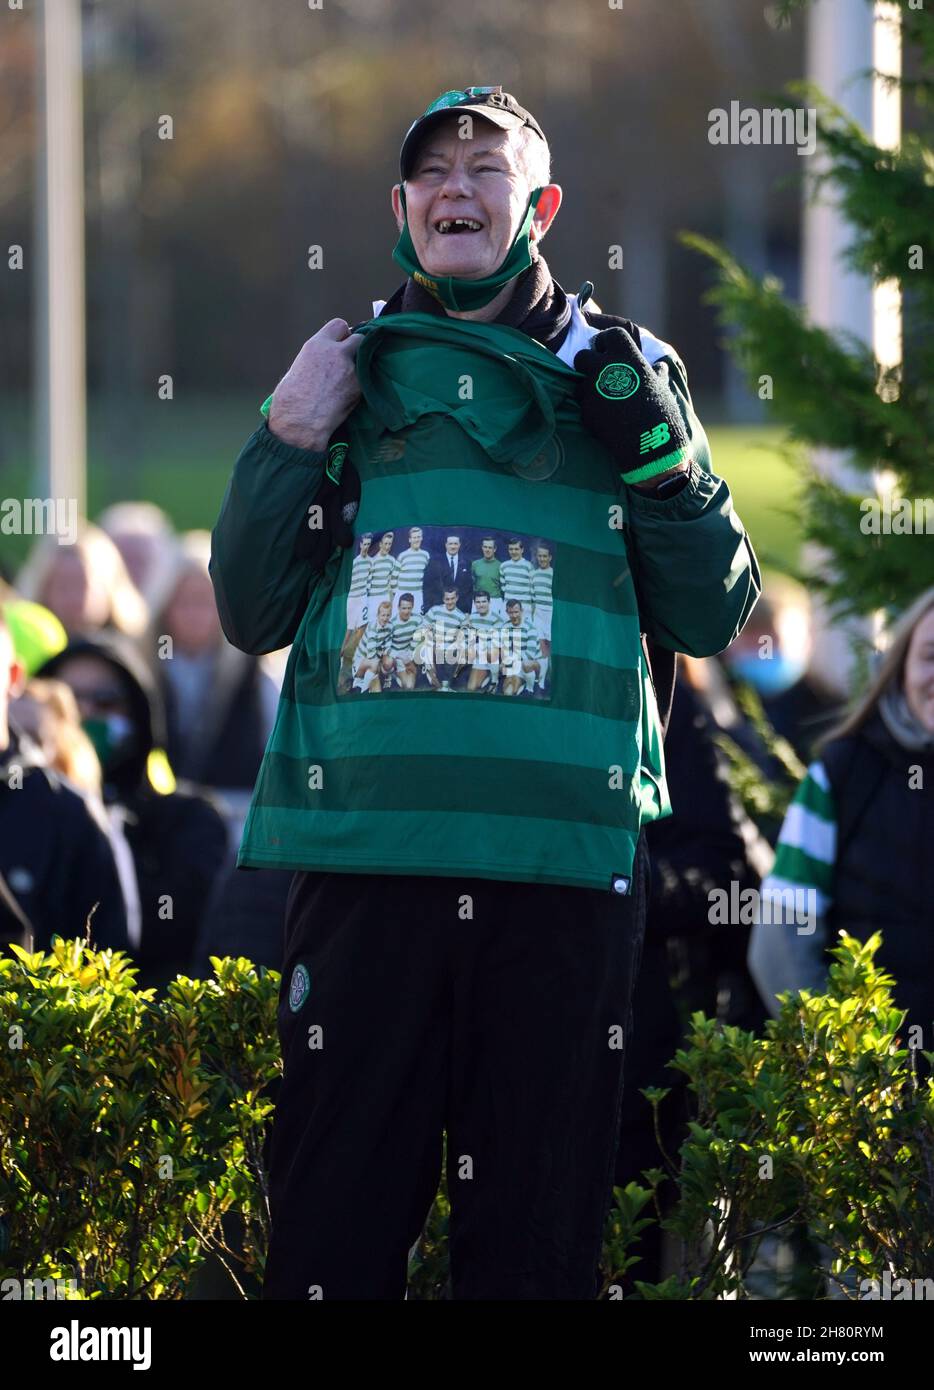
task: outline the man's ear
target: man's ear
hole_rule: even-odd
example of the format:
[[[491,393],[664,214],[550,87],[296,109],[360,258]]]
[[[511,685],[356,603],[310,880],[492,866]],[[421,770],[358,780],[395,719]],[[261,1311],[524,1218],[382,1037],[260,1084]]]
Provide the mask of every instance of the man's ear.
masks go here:
[[[405,217],[403,212],[400,194],[401,184],[397,184],[393,186],[391,193],[391,201],[393,213],[397,224],[397,228],[401,234],[405,222]]]
[[[563,195],[561,187],[556,184],[550,184],[544,187],[539,197],[530,232],[530,241],[538,241],[544,236],[557,214],[561,204]]]

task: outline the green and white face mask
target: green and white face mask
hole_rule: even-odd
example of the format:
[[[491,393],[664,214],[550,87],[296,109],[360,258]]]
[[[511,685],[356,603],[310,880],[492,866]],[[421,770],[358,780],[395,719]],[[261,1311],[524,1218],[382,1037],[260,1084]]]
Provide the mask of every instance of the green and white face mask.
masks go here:
[[[526,270],[532,263],[530,232],[535,211],[543,187],[533,189],[525,216],[514,241],[504,260],[494,273],[482,279],[468,279],[450,276],[429,276],[417,258],[408,225],[405,190],[403,185],[400,189],[400,197],[405,218],[404,225],[392,257],[408,275],[437,299],[445,308],[457,311],[469,311],[483,307],[491,301],[503,286]]]

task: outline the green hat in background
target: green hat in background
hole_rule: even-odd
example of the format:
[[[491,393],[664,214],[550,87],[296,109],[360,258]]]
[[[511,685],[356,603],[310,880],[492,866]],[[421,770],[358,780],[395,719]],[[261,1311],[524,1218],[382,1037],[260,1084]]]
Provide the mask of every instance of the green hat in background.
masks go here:
[[[15,599],[3,605],[3,614],[10,631],[17,660],[24,666],[27,677],[31,677],[46,661],[60,652],[67,646],[68,640],[66,631],[60,621],[48,608],[29,600]]]

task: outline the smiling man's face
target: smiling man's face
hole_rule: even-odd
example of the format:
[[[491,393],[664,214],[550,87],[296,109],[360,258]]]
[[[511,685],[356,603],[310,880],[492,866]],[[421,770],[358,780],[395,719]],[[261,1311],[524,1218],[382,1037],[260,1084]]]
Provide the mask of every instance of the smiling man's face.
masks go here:
[[[477,280],[495,272],[505,258],[524,218],[531,190],[518,160],[517,136],[477,117],[472,118],[473,138],[461,140],[459,120],[453,116],[429,129],[413,163],[412,174],[405,186],[409,229],[418,260],[427,273]],[[403,224],[397,186],[393,191],[393,205],[400,231]]]

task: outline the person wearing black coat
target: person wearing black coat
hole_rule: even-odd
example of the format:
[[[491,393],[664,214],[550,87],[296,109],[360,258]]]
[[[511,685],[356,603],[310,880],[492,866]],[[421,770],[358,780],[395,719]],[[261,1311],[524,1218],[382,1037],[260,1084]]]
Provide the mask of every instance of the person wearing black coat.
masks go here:
[[[294,874],[286,870],[257,870],[237,869],[232,861],[219,877],[212,900],[207,909],[194,953],[192,968],[195,975],[202,978],[212,975],[211,957],[245,957],[258,967],[281,971],[284,955],[284,931],[286,903]]]
[[[665,739],[666,776],[674,815],[646,827],[652,873],[642,960],[634,992],[632,1036],[628,1043],[614,1185],[624,1187],[631,1181],[646,1186],[642,1170],[665,1166],[653,1125],[651,1107],[640,1091],[651,1086],[671,1088],[659,1111],[661,1142],[674,1161],[686,1133],[686,1077],[668,1066],[682,1042],[685,1026],[694,1010],[749,1029],[758,1028],[766,1017],[745,962],[749,928],[713,926],[709,921],[710,893],[736,880],[741,888],[756,887],[771,865],[771,850],[750,821],[728,783],[725,759],[714,741],[716,725],[700,693],[690,687],[680,661]],[[654,1282],[662,1277],[660,1227],[652,1225],[631,1252],[641,1257],[623,1282],[631,1293],[630,1279]],[[664,1211],[674,1196],[670,1181],[659,1190]]]
[[[267,696],[265,688],[272,681],[257,659],[249,658],[225,644],[214,681],[207,687],[202,731],[186,726],[180,714],[176,689],[170,678],[170,663],[158,663],[156,671],[165,705],[167,726],[167,755],[178,776],[196,784],[221,791],[251,789],[259,769],[268,733]]]
[[[8,723],[9,698],[22,674],[14,656],[12,639],[0,613],[0,944],[14,943],[36,951],[49,949],[53,935],[84,938],[89,917],[91,938],[96,947],[126,949],[127,931],[123,899],[108,836],[93,814],[85,798],[43,762],[39,749]]]
[[[102,766],[104,800],[118,844],[128,847],[120,871],[128,912],[130,948],[140,967],[139,987],[162,986],[180,972],[188,973],[202,915],[229,846],[225,823],[213,804],[193,789],[171,789],[171,773],[163,759],[160,792],[151,779],[164,743],[164,715],[152,677],[137,651],[116,637],[76,638],[37,673],[62,680],[71,687]]]
[[[934,730],[927,730],[927,741],[906,742],[896,721],[888,722],[876,711],[851,735],[827,741],[819,754],[837,801],[837,839],[832,906],[828,912],[827,945],[832,944],[836,931],[843,929],[862,942],[878,931],[883,942],[874,960],[895,979],[894,995],[897,1006],[907,1010],[906,1025],[920,1028],[923,1048],[934,1050],[934,859],[931,854],[934,837]]]
[[[913,602],[894,626],[868,685],[842,723],[822,740],[788,810],[778,840],[775,867],[763,886],[763,900],[773,900],[777,907],[753,931],[748,961],[769,1011],[778,1012],[778,994],[805,989],[823,992],[840,930],[863,942],[880,932],[882,941],[874,962],[894,978],[893,1001],[908,1013],[901,1034],[904,1045],[917,1049],[920,1068],[924,1051],[934,1050],[934,800],[934,586]],[[795,900],[810,911],[806,930],[784,919],[778,902]]]

